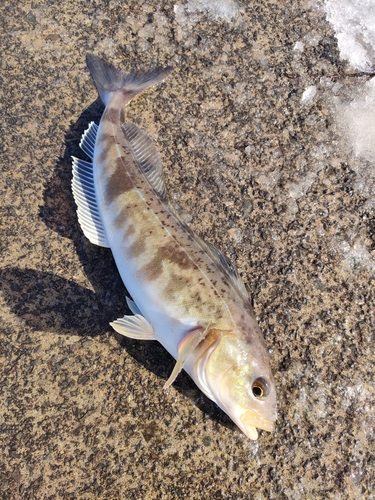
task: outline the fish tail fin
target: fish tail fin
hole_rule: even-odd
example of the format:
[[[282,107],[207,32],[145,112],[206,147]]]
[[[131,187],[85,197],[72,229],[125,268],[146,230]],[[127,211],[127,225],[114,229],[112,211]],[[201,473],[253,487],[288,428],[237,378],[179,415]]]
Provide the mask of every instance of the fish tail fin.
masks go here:
[[[137,71],[127,74],[116,68],[111,64],[95,55],[91,54],[87,54],[86,59],[87,65],[98,90],[100,96],[104,104],[108,104],[111,94],[118,91],[124,94],[125,103],[127,103],[137,95],[151,86],[163,81],[173,69],[169,67],[164,68],[158,67],[145,71]]]

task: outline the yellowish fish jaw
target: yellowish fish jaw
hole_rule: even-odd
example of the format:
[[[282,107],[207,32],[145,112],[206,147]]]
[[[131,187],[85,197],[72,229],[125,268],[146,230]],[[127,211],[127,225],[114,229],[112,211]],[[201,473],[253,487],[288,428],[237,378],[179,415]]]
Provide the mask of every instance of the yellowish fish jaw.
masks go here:
[[[249,439],[256,440],[258,436],[257,428],[263,430],[270,432],[274,432],[274,422],[270,420],[264,418],[259,415],[255,412],[251,410],[247,410],[240,416],[238,425],[244,433]]]

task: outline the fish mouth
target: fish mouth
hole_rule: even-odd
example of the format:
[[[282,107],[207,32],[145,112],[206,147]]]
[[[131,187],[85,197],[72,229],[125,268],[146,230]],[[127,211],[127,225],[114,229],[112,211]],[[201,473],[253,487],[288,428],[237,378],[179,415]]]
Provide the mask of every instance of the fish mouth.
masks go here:
[[[241,415],[240,420],[244,434],[250,439],[255,440],[259,437],[258,436],[257,428],[263,430],[270,432],[274,432],[275,422],[260,416],[259,414],[252,410],[247,410]]]

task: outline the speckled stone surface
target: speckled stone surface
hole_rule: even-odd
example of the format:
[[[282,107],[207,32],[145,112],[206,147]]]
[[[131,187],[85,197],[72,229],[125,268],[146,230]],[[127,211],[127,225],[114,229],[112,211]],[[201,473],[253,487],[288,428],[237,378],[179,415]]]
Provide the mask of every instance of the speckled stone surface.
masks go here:
[[[203,1],[175,4],[164,1],[16,1],[2,0],[0,8],[1,39],[0,106],[1,310],[0,343],[0,499],[278,499],[373,499],[375,490],[374,375],[375,328],[374,305],[375,240],[374,203],[359,176],[359,162],[342,139],[329,103],[361,80],[342,76],[346,69],[339,60],[336,41],[322,14],[309,2],[222,2],[222,11],[212,2],[208,11]],[[169,64],[176,68],[169,80],[133,101],[128,116],[151,134],[162,154],[169,194],[193,229],[221,248],[237,265],[251,295],[270,352],[279,398],[277,428],[273,435],[262,432],[257,442],[249,441],[215,405],[203,396],[186,374],[181,374],[168,393],[161,389],[173,366],[173,360],[157,342],[140,342],[119,338],[107,323],[125,312],[125,292],[109,251],[92,246],[80,231],[71,192],[71,155],[80,156],[78,142],[89,121],[99,119],[102,108],[85,65],[86,52],[96,52],[124,69]],[[315,97],[304,104],[300,98],[309,85],[317,88]]]

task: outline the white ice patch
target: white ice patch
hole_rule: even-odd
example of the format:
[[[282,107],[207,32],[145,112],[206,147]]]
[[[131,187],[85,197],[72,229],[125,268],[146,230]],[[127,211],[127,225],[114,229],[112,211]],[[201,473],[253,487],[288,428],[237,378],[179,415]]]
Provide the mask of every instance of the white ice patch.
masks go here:
[[[355,164],[354,169],[357,175],[354,186],[357,192],[361,193],[368,200],[367,203],[370,206],[375,204],[375,95],[375,78],[351,90],[347,89],[345,93],[340,91],[333,101],[333,111],[337,122],[343,136],[357,158],[361,160]]]
[[[288,191],[289,196],[295,200],[302,198],[309,190],[312,185],[316,180],[316,176],[314,172],[307,172],[306,175],[297,182],[292,183],[289,188]]]
[[[195,22],[198,21],[197,13],[206,13],[216,19],[223,19],[229,21],[238,14],[238,8],[237,3],[233,0],[189,0],[186,4],[180,5],[174,5],[174,10],[177,23],[185,23],[188,19]]]
[[[356,241],[351,247],[347,242],[343,242],[341,249],[343,253],[344,259],[352,270],[360,270],[365,269],[371,272],[375,272],[375,261],[372,257],[365,244],[361,241]]]
[[[315,86],[309,86],[303,93],[301,99],[301,103],[304,104],[308,104],[312,102],[316,94],[317,90]]]
[[[294,51],[298,53],[302,53],[304,50],[304,45],[301,41],[297,41],[294,46],[293,48],[293,52]]]
[[[331,102],[336,122],[340,128],[345,141],[344,150],[347,143],[356,157],[360,159],[354,167],[357,175],[354,188],[367,199],[368,206],[375,205],[375,79],[367,81],[357,79],[357,87],[353,86],[351,81],[347,86],[344,79],[337,89],[331,88],[336,95]],[[332,25],[336,35],[341,58],[347,60],[356,70],[370,72],[375,70],[375,0],[325,0],[324,5],[328,22]]]
[[[352,66],[358,70],[363,71],[369,71],[375,67],[375,5],[374,0],[325,0],[325,7],[327,19],[335,31],[341,58],[349,61]]]
[[[345,99],[336,98],[336,105],[337,115],[344,128],[345,132],[349,139],[354,152],[359,157],[371,161],[375,161],[375,77],[364,84],[359,94],[351,97],[346,94]]]

